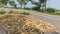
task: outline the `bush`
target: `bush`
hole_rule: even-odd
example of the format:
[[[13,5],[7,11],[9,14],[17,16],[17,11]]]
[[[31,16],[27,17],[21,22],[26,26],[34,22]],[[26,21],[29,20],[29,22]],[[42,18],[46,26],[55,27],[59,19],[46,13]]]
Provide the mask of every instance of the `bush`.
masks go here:
[[[37,7],[33,7],[32,10],[39,10],[39,8]]]
[[[56,10],[52,8],[47,8],[47,12],[52,13],[54,13]]]
[[[6,12],[7,11],[0,10],[0,14],[5,14]]]
[[[29,8],[24,8],[24,9],[28,10],[32,10]]]
[[[60,13],[55,13],[58,15],[60,15]]]

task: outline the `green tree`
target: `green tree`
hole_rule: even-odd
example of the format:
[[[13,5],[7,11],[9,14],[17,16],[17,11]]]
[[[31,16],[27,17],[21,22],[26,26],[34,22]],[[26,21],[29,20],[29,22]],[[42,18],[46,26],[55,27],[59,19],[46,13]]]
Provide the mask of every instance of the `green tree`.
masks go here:
[[[53,13],[57,11],[53,8],[47,8],[47,10],[45,10],[49,13]]]
[[[14,7],[17,8],[17,4],[14,4]]]
[[[18,8],[16,7],[17,5],[14,0],[10,1],[9,0],[9,4],[15,8]]]
[[[17,0],[21,6],[21,9],[22,7],[25,2],[25,0]]]
[[[7,4],[9,0],[0,0],[0,4],[2,5],[3,8],[6,4],[7,6]]]
[[[43,8],[45,13],[46,9],[46,1],[48,0],[39,0],[40,9],[42,5]]]
[[[47,2],[46,4],[47,0],[43,0],[44,12],[46,12],[46,6]]]
[[[40,10],[41,5],[40,7],[39,2],[36,2],[32,1],[32,4],[36,5],[35,6],[31,8],[34,10]]]
[[[17,0],[21,6],[22,9],[23,6],[23,4],[25,9],[25,6],[29,0]]]
[[[44,6],[44,13],[46,9],[46,1],[48,0],[38,0],[39,2],[34,1],[30,0],[32,3],[32,4],[36,5],[35,9],[36,7],[40,12],[42,6],[43,8]]]

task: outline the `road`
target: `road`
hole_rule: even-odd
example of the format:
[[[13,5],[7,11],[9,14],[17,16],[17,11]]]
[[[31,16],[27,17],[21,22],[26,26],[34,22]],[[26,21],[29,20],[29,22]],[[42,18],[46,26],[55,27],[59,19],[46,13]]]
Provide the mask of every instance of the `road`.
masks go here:
[[[0,34],[7,34],[7,31],[3,30],[5,29],[0,28]]]
[[[31,12],[31,16],[35,17],[35,18],[43,20],[48,22],[54,26],[59,33],[60,31],[60,16],[54,15],[50,15],[37,12]]]

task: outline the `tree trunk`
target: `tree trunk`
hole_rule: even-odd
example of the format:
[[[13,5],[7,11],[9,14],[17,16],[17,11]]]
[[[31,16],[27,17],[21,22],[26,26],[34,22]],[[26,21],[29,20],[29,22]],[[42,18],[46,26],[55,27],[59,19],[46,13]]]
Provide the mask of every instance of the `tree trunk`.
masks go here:
[[[41,10],[41,3],[39,3],[38,8],[39,13]]]
[[[46,12],[46,0],[44,3],[44,12]]]
[[[4,5],[2,4],[3,9],[4,7]]]
[[[38,7],[39,9],[39,13],[41,10],[41,2]]]
[[[21,9],[23,9],[23,5],[21,3]]]
[[[24,7],[25,9],[25,4]]]
[[[14,8],[17,9],[17,5],[15,3]]]

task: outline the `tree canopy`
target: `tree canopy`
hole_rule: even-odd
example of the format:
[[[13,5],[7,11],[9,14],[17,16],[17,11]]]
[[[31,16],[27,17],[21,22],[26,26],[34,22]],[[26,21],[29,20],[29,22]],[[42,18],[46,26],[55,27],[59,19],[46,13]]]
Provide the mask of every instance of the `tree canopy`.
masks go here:
[[[31,1],[32,4],[36,6],[35,7],[39,10],[42,8],[40,7],[44,7],[44,10],[46,10],[46,1],[48,0],[36,0],[40,2],[36,2],[35,0],[18,0],[17,1],[21,7],[21,9],[23,5],[24,7],[22,8],[25,8],[26,4],[30,1]],[[14,6],[16,9],[17,3],[16,4],[15,0],[0,0],[0,4],[3,6],[9,4],[12,6]]]

